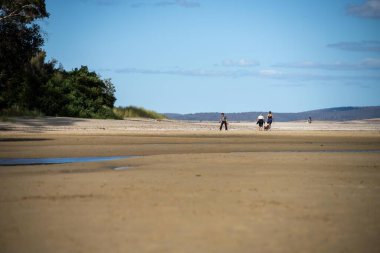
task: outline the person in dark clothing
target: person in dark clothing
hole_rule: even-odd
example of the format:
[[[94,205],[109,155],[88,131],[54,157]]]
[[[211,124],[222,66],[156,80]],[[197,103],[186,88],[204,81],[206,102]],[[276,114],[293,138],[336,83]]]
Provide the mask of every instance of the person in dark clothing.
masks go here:
[[[270,131],[271,129],[271,125],[273,121],[273,116],[270,110],[267,116],[267,120],[266,124],[267,123],[264,127],[265,132],[266,131]]]
[[[220,124],[221,122],[220,129],[221,132],[223,125],[225,126],[225,130],[228,130],[228,125],[227,118],[224,113],[221,113]]]
[[[270,110],[267,116],[267,124],[270,125],[272,124],[273,120],[273,116]]]

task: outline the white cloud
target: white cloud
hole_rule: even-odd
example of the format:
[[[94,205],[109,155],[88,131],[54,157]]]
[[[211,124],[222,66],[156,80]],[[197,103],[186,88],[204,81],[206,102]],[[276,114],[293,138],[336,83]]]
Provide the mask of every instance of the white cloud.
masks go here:
[[[380,17],[380,0],[367,0],[367,1],[361,4],[355,4],[349,5],[346,9],[349,14],[355,16],[363,18],[370,18],[379,19]]]
[[[279,77],[283,75],[283,73],[277,70],[271,69],[265,69],[258,71],[258,74],[262,76],[271,77]]]
[[[260,65],[258,61],[247,59],[242,59],[236,60],[230,59],[226,59],[222,61],[222,66],[229,67],[251,67],[258,66]]]

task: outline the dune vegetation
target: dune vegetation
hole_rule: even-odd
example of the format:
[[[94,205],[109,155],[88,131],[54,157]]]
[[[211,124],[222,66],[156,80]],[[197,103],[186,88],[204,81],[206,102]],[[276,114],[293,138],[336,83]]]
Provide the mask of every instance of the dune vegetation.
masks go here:
[[[143,118],[160,119],[164,119],[168,118],[164,115],[151,110],[148,110],[142,107],[130,106],[126,106],[128,107],[115,107],[113,110],[114,114],[122,118]]]

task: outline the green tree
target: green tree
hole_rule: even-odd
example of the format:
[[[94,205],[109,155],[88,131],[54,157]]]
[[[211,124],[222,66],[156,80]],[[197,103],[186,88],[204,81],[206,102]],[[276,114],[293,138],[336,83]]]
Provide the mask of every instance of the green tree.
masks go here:
[[[41,48],[44,41],[38,25],[33,23],[35,20],[48,17],[44,0],[0,0],[0,109],[16,107],[22,110],[35,110],[53,116],[63,116],[101,118],[116,118],[112,109],[116,100],[114,95],[115,88],[110,79],[103,80],[94,72],[89,71],[86,66],[66,72],[62,67],[57,68],[55,59],[46,63],[46,54]]]
[[[32,57],[36,56],[40,51],[44,41],[41,35],[39,25],[32,23],[37,19],[48,17],[44,0],[1,0],[0,3],[0,108],[8,107],[15,105],[24,106],[27,87],[24,78]]]
[[[27,108],[31,110],[41,110],[41,105],[40,100],[43,95],[47,93],[43,90],[45,84],[51,79],[56,72],[63,71],[56,68],[56,61],[54,60],[45,63],[46,53],[43,51],[39,51],[35,56],[31,58],[30,62],[25,65],[25,73],[23,77],[23,82],[22,84],[23,90],[21,94],[22,100],[20,103],[22,107]]]
[[[48,115],[53,115],[90,118],[116,118],[112,110],[116,99],[114,95],[115,89],[110,79],[103,80],[94,72],[90,72],[86,66],[82,66],[81,68],[67,72],[63,70],[57,71],[51,77],[42,88],[43,92],[40,97],[39,102],[41,110]]]

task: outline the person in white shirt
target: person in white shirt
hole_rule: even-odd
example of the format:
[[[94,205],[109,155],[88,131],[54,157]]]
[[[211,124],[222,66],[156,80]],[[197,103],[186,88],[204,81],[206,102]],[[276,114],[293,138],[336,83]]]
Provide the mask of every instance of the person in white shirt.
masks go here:
[[[259,130],[263,130],[263,126],[265,122],[265,119],[263,115],[261,114],[260,114],[257,119],[257,123],[259,126]]]

